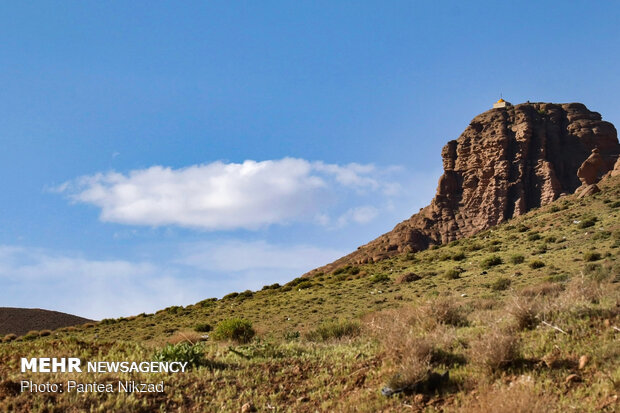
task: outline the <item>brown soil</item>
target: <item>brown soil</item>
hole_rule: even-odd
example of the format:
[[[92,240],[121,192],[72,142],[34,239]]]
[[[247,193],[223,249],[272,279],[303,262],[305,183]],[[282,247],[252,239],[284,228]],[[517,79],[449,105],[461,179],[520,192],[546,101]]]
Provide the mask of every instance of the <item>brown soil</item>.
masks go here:
[[[15,308],[7,307],[0,307],[0,335],[12,334],[23,335],[32,330],[42,330],[47,329],[52,330],[63,327],[77,325],[92,321],[88,319],[60,312],[40,309]]]

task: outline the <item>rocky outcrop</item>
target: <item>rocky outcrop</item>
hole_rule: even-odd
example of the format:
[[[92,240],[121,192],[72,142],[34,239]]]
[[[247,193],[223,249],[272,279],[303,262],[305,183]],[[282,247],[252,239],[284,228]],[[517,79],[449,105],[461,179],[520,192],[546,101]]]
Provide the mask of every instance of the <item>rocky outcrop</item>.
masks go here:
[[[600,188],[596,184],[609,170],[603,158],[600,154],[599,148],[594,148],[591,154],[582,164],[577,171],[577,175],[582,185],[575,190],[578,199],[600,192]]]
[[[458,139],[448,142],[442,151],[444,172],[439,180],[437,193],[431,204],[398,225],[392,230],[337,261],[307,273],[328,272],[343,266],[377,261],[398,253],[420,251],[432,245],[442,244],[471,235],[551,202],[564,194],[570,194],[583,185],[583,189],[595,184],[600,177],[614,169],[620,150],[615,127],[610,123],[602,120],[600,114],[589,110],[582,104],[527,103],[487,111],[475,117]]]
[[[603,158],[600,154],[599,148],[594,148],[591,154],[582,164],[577,171],[577,175],[583,186],[591,185],[597,183],[605,173],[609,170]]]

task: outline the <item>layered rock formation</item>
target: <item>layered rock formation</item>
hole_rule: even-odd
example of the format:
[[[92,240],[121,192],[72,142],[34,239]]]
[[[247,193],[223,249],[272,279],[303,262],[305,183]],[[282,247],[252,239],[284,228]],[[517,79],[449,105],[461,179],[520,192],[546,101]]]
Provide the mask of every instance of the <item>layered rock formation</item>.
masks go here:
[[[582,104],[527,103],[487,111],[475,117],[458,139],[448,142],[442,151],[444,172],[439,181],[437,193],[429,206],[397,225],[394,229],[339,260],[307,273],[328,272],[345,265],[374,262],[401,252],[416,251],[471,235],[551,202],[563,195],[594,185],[601,176],[614,169],[620,150],[616,129],[611,123],[602,120],[600,114],[589,110]]]

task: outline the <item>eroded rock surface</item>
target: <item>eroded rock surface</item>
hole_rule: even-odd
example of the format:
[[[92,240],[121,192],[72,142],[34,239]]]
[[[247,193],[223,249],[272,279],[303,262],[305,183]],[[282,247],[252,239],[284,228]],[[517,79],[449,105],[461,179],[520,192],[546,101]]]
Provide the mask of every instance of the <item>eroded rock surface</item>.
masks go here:
[[[442,151],[444,172],[439,180],[437,193],[431,204],[410,218],[398,224],[393,230],[362,246],[356,251],[332,263],[307,273],[328,272],[343,266],[377,261],[401,252],[424,250],[431,245],[442,244],[471,235],[551,202],[564,194],[574,193],[582,184],[589,194],[601,176],[613,170],[620,152],[616,129],[611,123],[602,120],[599,113],[588,110],[585,105],[578,103],[559,104],[543,103],[527,103],[487,111],[475,117],[458,139],[449,141]]]

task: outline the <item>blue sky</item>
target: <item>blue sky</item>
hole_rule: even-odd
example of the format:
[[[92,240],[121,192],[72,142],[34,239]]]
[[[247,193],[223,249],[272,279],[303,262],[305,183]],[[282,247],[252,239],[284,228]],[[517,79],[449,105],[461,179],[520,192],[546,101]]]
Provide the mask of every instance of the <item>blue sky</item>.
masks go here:
[[[620,124],[619,82],[620,48],[619,6],[614,2],[418,2],[414,1],[212,2],[39,2],[0,4],[0,283],[0,306],[37,307],[65,311],[95,318],[128,315],[286,281],[342,255],[386,231],[431,201],[441,169],[440,148],[450,139],[455,139],[475,115],[488,109],[500,93],[514,104],[525,101],[582,102],[615,124]]]

